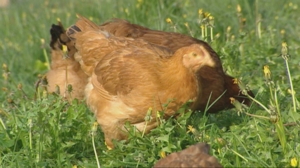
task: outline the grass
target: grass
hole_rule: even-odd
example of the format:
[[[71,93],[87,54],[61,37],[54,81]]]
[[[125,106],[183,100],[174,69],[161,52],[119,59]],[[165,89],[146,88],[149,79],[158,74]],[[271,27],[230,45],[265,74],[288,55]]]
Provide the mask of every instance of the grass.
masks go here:
[[[12,0],[11,6],[5,9],[0,9],[0,61],[2,68],[0,100],[0,167],[94,167],[98,165],[104,167],[150,167],[163,156],[175,151],[179,151],[196,142],[207,142],[212,146],[211,154],[217,157],[224,167],[299,167],[300,151],[300,122],[299,104],[300,78],[299,40],[300,32],[298,24],[300,20],[299,14],[300,2],[296,0],[280,1],[260,1],[256,0],[250,1],[225,0],[221,2],[216,0],[207,1],[197,0],[149,1],[141,0],[117,1],[113,3],[109,0],[93,0],[88,3],[82,0],[66,3],[58,0],[46,1]],[[236,109],[225,110],[218,114],[205,116],[199,112],[183,114],[177,119],[161,120],[160,126],[147,135],[136,131],[128,124],[129,142],[116,142],[116,149],[107,151],[101,130],[96,128],[94,116],[84,104],[76,101],[69,103],[62,100],[57,95],[47,95],[41,86],[36,93],[35,85],[40,76],[46,72],[48,67],[45,53],[49,54],[49,30],[51,25],[58,17],[67,27],[76,21],[76,13],[86,16],[99,23],[114,17],[121,18],[155,29],[181,32],[208,41],[221,57],[224,68],[228,74],[239,78],[242,82],[241,87],[253,90],[256,96],[252,107],[246,108],[235,102]],[[213,22],[201,22],[204,16],[199,14],[199,9],[210,13],[213,18]],[[201,25],[207,26],[207,34],[202,33]],[[214,28],[210,28],[207,24],[213,24]],[[40,42],[43,38],[45,43]]]

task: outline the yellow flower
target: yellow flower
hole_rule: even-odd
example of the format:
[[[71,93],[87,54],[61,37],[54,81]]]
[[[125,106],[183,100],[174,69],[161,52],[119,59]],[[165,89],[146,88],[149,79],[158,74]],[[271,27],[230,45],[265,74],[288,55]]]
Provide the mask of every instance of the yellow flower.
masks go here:
[[[6,82],[7,78],[8,80],[8,73],[3,73],[2,76]]]
[[[292,167],[297,167],[298,163],[297,158],[294,157],[292,158],[290,163]]]
[[[207,18],[212,15],[208,12],[205,12],[204,15],[205,18]]]
[[[172,23],[172,20],[169,18],[167,18],[166,21],[168,23]]]
[[[166,157],[166,155],[165,151],[161,151],[160,154],[161,157],[164,158]]]
[[[187,27],[189,27],[188,23],[186,22],[183,24]]]
[[[290,89],[288,89],[288,93],[292,95],[292,94],[296,94],[295,93],[294,89],[293,91]]]
[[[128,7],[127,9],[126,7],[124,11],[128,16],[130,14],[129,11]]]
[[[7,69],[7,64],[3,63],[2,65],[2,69],[5,71],[7,71],[8,67]]]
[[[226,31],[227,31],[228,34],[231,30],[231,26],[228,26]]]
[[[191,132],[194,133],[196,132],[196,129],[192,127],[194,126],[190,125],[189,124],[187,133]]]
[[[285,42],[283,42],[282,45],[282,47],[287,47],[287,43]]]
[[[161,118],[161,115],[159,111],[156,111],[156,114],[158,118]]]
[[[265,65],[263,68],[264,74],[267,79],[270,79],[271,77],[271,73],[268,65]]]
[[[202,25],[200,26],[200,27],[203,32],[205,27],[206,26]]]
[[[238,3],[237,8],[237,12],[240,13],[241,11],[242,10],[240,5]]]
[[[287,44],[288,43],[284,42],[283,41],[282,46],[281,52],[283,56],[287,56],[288,54],[288,49]]]
[[[233,84],[238,84],[238,79],[236,78],[233,79]]]
[[[62,45],[62,50],[65,54],[67,51],[67,46],[66,45]]]
[[[203,13],[203,9],[199,9],[198,12],[199,15],[202,15]]]
[[[47,66],[48,68],[49,64],[48,62],[44,62],[43,64],[46,68]]]
[[[222,138],[217,138],[218,145],[219,143],[221,146],[225,146],[226,145],[226,141]],[[219,151],[219,153],[220,153],[220,152]]]
[[[42,45],[46,44],[45,43],[45,39],[40,39]]]
[[[94,132],[98,131],[97,130],[98,123],[96,122],[94,122],[92,127],[92,131]]]

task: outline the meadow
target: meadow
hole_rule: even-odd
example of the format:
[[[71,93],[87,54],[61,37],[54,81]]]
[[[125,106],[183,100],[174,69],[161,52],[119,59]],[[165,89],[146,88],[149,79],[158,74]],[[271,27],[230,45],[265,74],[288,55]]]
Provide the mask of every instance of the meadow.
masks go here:
[[[2,69],[0,80],[0,167],[98,167],[151,167],[161,158],[173,152],[178,151],[198,142],[207,142],[211,147],[211,154],[215,156],[224,167],[300,167],[300,67],[300,15],[299,17],[300,1],[296,0],[239,0],[174,0],[170,1],[158,0],[149,1],[143,0],[114,1],[108,0],[75,1],[53,0],[12,0],[10,6],[0,9],[0,61]],[[225,110],[217,114],[205,115],[199,111],[182,114],[178,119],[160,120],[160,126],[145,136],[128,125],[129,141],[115,142],[116,148],[110,151],[106,148],[101,130],[95,123],[95,118],[85,104],[75,100],[70,103],[54,94],[47,94],[43,83],[38,82],[49,68],[50,54],[50,27],[59,18],[66,28],[76,22],[76,14],[80,14],[98,23],[102,23],[112,18],[122,18],[153,29],[180,32],[207,41],[219,55],[226,73],[242,81],[244,89],[251,89],[255,95],[252,105],[247,107],[237,105],[235,109]],[[184,107],[177,112],[182,113]]]

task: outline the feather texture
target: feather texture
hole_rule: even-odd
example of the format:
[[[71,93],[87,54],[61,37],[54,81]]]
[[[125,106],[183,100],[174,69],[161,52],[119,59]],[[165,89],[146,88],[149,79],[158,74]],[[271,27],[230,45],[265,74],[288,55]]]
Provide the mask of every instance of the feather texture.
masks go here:
[[[71,100],[75,98],[81,100],[84,98],[84,94],[83,90],[87,84],[87,76],[82,70],[79,63],[75,61],[74,57],[68,57],[66,53],[62,49],[63,45],[60,40],[61,39],[67,41],[69,38],[65,35],[65,31],[61,23],[59,21],[59,25],[53,25],[50,31],[51,35],[51,40],[50,44],[51,50],[51,69],[47,72],[46,76],[48,83],[47,88],[48,92],[56,92],[58,86],[60,95],[61,95],[71,101]],[[72,89],[67,89],[71,86],[68,85],[72,85]],[[72,53],[75,53],[74,49]],[[69,46],[73,46],[71,45],[68,43]]]
[[[200,100],[202,89],[201,85],[198,81],[196,74],[203,66],[214,67],[216,64],[213,58],[203,45],[195,44],[180,48],[174,52],[169,51],[169,49],[163,47],[148,43],[142,40],[135,40],[131,38],[121,37],[116,37],[100,30],[86,19],[79,18],[77,22],[67,30],[67,34],[74,43],[77,50],[75,57],[80,63],[82,68],[90,77],[88,85],[85,92],[87,103],[94,113],[105,135],[105,139],[108,146],[113,147],[112,140],[115,139],[120,140],[126,137],[123,131],[125,122],[131,123],[140,131],[144,130],[148,131],[157,125],[155,113],[151,114],[153,119],[146,126],[144,119],[150,107],[154,112],[163,110],[162,105],[168,103],[171,98],[171,101],[165,111],[164,117],[167,118],[175,114],[179,107],[189,100]]]
[[[179,48],[193,44],[199,44],[205,47],[205,48],[210,54],[216,65],[215,67],[204,66],[196,73],[198,81],[202,86],[203,95],[201,99],[198,99],[192,108],[196,110],[206,111],[211,113],[215,113],[221,110],[229,108],[234,108],[230,102],[229,98],[232,97],[245,104],[250,105],[250,101],[246,96],[242,94],[238,85],[233,82],[234,78],[224,73],[220,59],[216,52],[205,42],[182,34],[170,32],[166,32],[154,30],[119,19],[114,19],[99,26],[95,24],[82,16],[77,23],[77,27],[70,28],[69,35],[72,38],[71,34],[80,30],[84,30],[85,33],[88,30],[94,29],[102,30],[102,32],[107,32],[103,34],[109,38],[117,39],[117,43],[123,39],[118,39],[118,37],[127,37],[126,41],[126,45],[135,45],[139,47],[144,47],[145,45],[153,50],[159,50],[165,52],[163,55],[171,55]],[[122,44],[117,45],[108,43],[106,44],[103,43],[101,47],[99,46],[98,50],[93,50],[99,54],[95,57],[95,54],[90,52],[85,58],[81,58],[81,54],[76,54],[75,59],[80,62],[83,71],[89,76],[92,74],[94,63],[102,59],[103,55],[107,54],[111,51],[120,48]],[[64,37],[67,35],[61,35],[61,43],[66,44],[68,47],[70,57],[74,56],[76,50],[73,41]],[[90,36],[90,42],[86,45],[98,45],[93,42],[94,38],[91,34],[76,33],[80,36]],[[254,97],[253,93],[249,90],[248,94],[253,97]],[[210,105],[209,109],[205,108]],[[82,94],[85,90],[81,90]],[[148,43],[152,44],[150,47]],[[137,41],[137,43],[131,41]],[[86,51],[82,50],[80,51],[84,52]],[[102,56],[99,55],[102,52]],[[215,103],[211,105],[213,101]],[[116,46],[119,47],[112,48]]]

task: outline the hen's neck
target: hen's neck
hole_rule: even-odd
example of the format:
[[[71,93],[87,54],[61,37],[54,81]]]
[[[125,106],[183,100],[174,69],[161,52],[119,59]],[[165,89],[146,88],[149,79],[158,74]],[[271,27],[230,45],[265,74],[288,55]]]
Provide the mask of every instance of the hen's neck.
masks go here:
[[[184,103],[188,100],[191,99],[195,99],[197,96],[199,92],[199,85],[197,81],[196,75],[190,70],[185,67],[184,66],[182,60],[184,53],[182,52],[176,52],[174,56],[170,58],[165,61],[164,67],[162,67],[161,78],[160,80],[162,85],[160,96],[165,101],[170,98],[170,99],[175,98],[179,101],[176,102]]]

